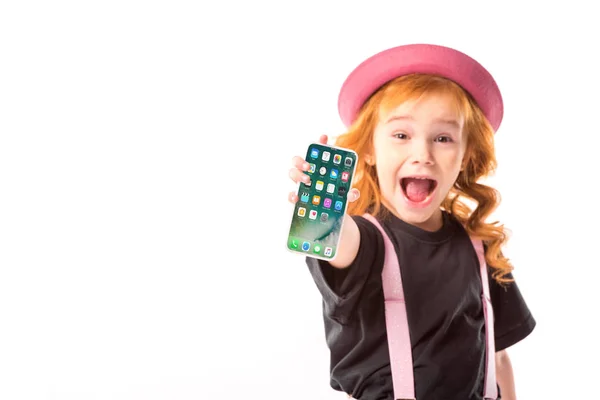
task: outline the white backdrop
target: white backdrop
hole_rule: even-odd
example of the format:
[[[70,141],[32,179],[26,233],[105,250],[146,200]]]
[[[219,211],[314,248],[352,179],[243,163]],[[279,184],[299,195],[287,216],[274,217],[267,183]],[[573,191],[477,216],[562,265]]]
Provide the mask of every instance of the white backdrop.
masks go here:
[[[600,357],[592,315],[598,315],[597,197],[599,132],[598,28],[591,8],[573,0],[540,7],[502,4],[398,2],[233,2],[201,7],[199,2],[164,1],[44,2],[14,1],[0,4],[0,399],[90,400],[247,398],[252,399],[344,399],[330,388],[319,295],[301,257],[287,252],[284,247],[292,210],[286,195],[296,187],[287,176],[292,155],[304,155],[307,144],[322,134],[337,135],[343,129],[336,110],[338,90],[347,73],[366,57],[391,46],[419,41],[453,46],[474,56],[494,74],[505,97],[505,117],[497,137],[499,168],[491,183],[500,189],[504,200],[496,215],[513,233],[506,252],[516,266],[515,275],[539,325],[531,336],[511,349],[519,399],[594,398],[598,369],[593,360]]]

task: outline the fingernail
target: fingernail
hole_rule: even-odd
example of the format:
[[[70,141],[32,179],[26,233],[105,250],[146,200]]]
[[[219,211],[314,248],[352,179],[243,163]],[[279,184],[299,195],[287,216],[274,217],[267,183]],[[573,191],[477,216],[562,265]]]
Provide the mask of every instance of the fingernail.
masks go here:
[[[305,162],[303,165],[303,167],[306,171],[309,167],[309,164]]]

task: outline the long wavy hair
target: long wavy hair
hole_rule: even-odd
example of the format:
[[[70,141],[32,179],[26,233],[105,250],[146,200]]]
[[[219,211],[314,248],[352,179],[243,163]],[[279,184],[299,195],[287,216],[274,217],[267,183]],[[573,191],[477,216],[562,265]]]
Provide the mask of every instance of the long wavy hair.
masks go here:
[[[502,253],[501,249],[508,240],[508,233],[504,226],[496,222],[490,223],[486,221],[500,203],[500,196],[498,190],[477,181],[495,172],[497,165],[494,143],[494,132],[481,110],[471,96],[457,84],[445,78],[424,74],[412,74],[397,78],[383,86],[366,101],[353,125],[335,140],[336,145],[354,150],[358,155],[354,187],[360,190],[361,195],[358,200],[348,205],[348,215],[361,215],[368,211],[375,216],[383,212],[382,199],[375,166],[366,163],[364,155],[371,153],[373,149],[373,135],[381,112],[385,113],[400,105],[403,101],[419,99],[423,96],[436,95],[450,95],[455,112],[464,117],[464,132],[467,136],[467,144],[464,168],[459,174],[455,183],[440,207],[453,215],[464,227],[468,234],[482,239],[487,247],[485,258],[487,265],[492,268],[492,278],[503,285],[513,280],[506,276],[514,269],[511,263]]]

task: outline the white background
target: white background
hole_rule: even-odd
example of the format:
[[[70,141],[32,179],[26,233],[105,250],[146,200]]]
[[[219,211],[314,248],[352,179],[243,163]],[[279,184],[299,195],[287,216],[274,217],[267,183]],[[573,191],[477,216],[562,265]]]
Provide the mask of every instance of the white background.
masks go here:
[[[301,257],[287,252],[284,247],[292,209],[286,194],[297,187],[287,178],[292,156],[305,154],[306,146],[321,134],[338,135],[343,129],[336,110],[338,88],[354,65],[376,52],[400,44],[427,42],[455,47],[475,57],[493,73],[505,97],[505,117],[497,137],[499,170],[490,182],[502,191],[503,202],[496,215],[513,233],[506,252],[516,266],[515,276],[539,325],[531,336],[511,349],[519,399],[595,398],[599,351],[593,322],[598,309],[597,184],[599,137],[598,29],[591,3],[572,1],[540,6],[471,3],[379,2],[222,2],[208,7],[201,2],[161,1],[46,2],[6,1],[0,5],[0,399],[96,400],[147,399],[344,399],[329,388],[328,355],[324,339],[319,295]]]

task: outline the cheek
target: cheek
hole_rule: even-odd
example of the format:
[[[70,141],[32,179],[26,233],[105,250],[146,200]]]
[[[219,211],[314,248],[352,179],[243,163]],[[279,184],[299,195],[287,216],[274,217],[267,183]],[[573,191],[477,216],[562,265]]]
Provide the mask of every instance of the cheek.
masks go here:
[[[399,162],[397,158],[391,157],[386,157],[384,156],[377,159],[377,170],[379,181],[380,187],[384,192],[388,192],[393,191],[397,184],[397,177],[399,166]]]
[[[448,176],[449,180],[448,184],[453,185],[457,178],[460,173],[462,161],[462,154],[458,154],[450,157],[447,160],[445,164],[445,170],[448,171]]]

